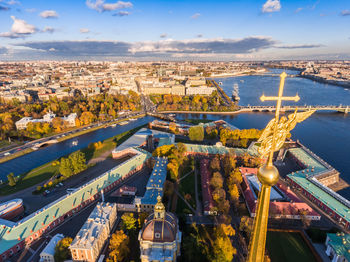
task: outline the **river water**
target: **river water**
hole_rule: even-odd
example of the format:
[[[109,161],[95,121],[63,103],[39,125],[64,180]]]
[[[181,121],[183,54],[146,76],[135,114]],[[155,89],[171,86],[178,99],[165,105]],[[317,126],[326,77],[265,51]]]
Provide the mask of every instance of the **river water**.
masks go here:
[[[339,171],[342,178],[350,184],[350,114],[346,115],[341,113],[320,111],[315,113],[308,119],[303,122],[298,124],[292,132],[292,137],[294,140],[298,139],[305,145]],[[293,96],[298,93],[301,98],[298,103],[290,102],[283,102],[283,104],[312,105],[350,105],[350,89],[316,82],[308,79],[296,77],[286,79],[284,95]],[[261,102],[259,99],[263,92],[266,96],[276,96],[278,93],[279,81],[279,77],[267,76],[256,76],[248,76],[214,79],[218,82],[221,81],[223,90],[231,97],[234,83],[239,84],[240,105],[273,105],[273,102]],[[222,119],[242,129],[247,128],[264,128],[269,121],[274,117],[273,113],[245,113],[231,116],[221,115],[177,115],[181,118],[187,117],[191,118]],[[337,192],[350,200],[350,187]],[[272,73],[280,73],[283,71],[273,68]],[[287,70],[287,74],[296,74],[296,71]]]
[[[27,172],[39,166],[56,159],[69,154],[77,150],[87,147],[91,143],[97,142],[111,137],[147,123],[153,120],[153,117],[147,117],[140,118],[134,121],[130,121],[127,125],[112,127],[102,128],[85,134],[78,137],[69,139],[46,147],[33,152],[11,160],[4,163],[0,164],[0,179],[7,180],[6,176],[12,171],[16,176]],[[78,141],[78,144],[75,146],[71,143],[74,141]]]
[[[350,183],[350,114],[346,115],[334,112],[321,112],[313,114],[310,118],[299,124],[296,127],[292,132],[292,139],[298,139],[305,145],[321,157],[339,171],[344,180]],[[85,147],[90,143],[106,139],[153,120],[151,117],[145,117],[124,126],[110,127],[97,130],[47,147],[15,159],[11,160],[0,165],[0,179],[6,179],[6,175],[13,171],[16,176],[27,172],[36,167]],[[337,105],[341,104],[346,105],[350,105],[350,89],[346,89],[342,87],[320,83],[307,79],[295,77],[286,79],[284,95],[294,96],[297,92],[302,99],[297,103],[292,103],[299,105]],[[252,76],[248,76],[225,78],[216,78],[217,82],[221,81],[224,91],[231,97],[234,83],[239,84],[240,105],[274,105],[270,102],[262,102],[258,99],[263,93],[268,96],[274,96],[278,94],[279,77],[273,76]],[[203,118],[215,120],[222,119],[242,129],[247,128],[264,128],[269,121],[273,118],[273,113],[246,113],[235,115],[178,114],[177,118]],[[350,200],[350,188],[338,192]],[[280,73],[283,71],[273,68],[272,73]],[[74,147],[71,143],[78,139],[78,145]],[[287,70],[287,74],[296,74],[296,71]]]

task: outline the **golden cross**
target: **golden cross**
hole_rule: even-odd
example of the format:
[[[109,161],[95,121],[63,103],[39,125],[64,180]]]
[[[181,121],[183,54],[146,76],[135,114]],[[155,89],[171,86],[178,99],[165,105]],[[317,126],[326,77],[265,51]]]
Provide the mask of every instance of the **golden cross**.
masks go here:
[[[279,115],[282,101],[293,101],[297,102],[301,99],[300,98],[297,93],[297,95],[293,97],[283,97],[284,84],[286,76],[288,75],[284,72],[283,71],[280,75],[280,84],[279,89],[278,96],[266,96],[263,94],[260,98],[261,102],[268,101],[277,101],[276,106],[275,117],[274,128],[272,144],[271,151],[268,159],[268,163],[267,166],[272,166],[272,162],[275,146],[277,130],[279,119]]]

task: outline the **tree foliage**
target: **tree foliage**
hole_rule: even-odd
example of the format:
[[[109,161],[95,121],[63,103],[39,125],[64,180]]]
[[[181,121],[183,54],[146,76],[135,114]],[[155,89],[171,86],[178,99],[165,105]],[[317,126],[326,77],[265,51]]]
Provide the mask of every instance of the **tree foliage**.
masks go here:
[[[13,173],[11,171],[11,173],[7,175],[9,187],[10,186],[12,187],[16,185],[16,180]]]
[[[133,213],[124,213],[121,218],[123,223],[123,226],[124,230],[129,231],[133,231],[137,229],[137,222],[136,218],[135,218]]]
[[[54,258],[56,262],[62,262],[70,258],[71,257],[71,253],[69,249],[70,244],[72,243],[73,239],[69,237],[65,237],[58,242],[55,248],[55,251]]]
[[[222,176],[219,172],[215,172],[210,180],[210,184],[214,189],[218,188],[222,188],[223,186],[223,180]]]
[[[125,261],[125,260],[128,256],[130,252],[130,250],[128,246],[129,242],[129,237],[125,234],[123,230],[119,230],[112,234],[109,244],[109,257],[105,260],[108,262],[114,262]]]
[[[87,168],[85,154],[79,150],[79,151],[74,152],[69,155],[68,158],[62,158],[60,162],[59,172],[64,176],[67,177],[77,174],[83,171]]]
[[[197,125],[199,126],[194,126],[189,128],[189,136],[190,140],[195,141],[203,141],[204,137],[204,130],[203,126]]]

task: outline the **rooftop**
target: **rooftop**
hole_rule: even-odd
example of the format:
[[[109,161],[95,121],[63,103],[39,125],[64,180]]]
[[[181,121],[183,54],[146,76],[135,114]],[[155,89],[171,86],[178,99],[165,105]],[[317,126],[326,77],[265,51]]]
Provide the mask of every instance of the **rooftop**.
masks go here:
[[[342,256],[348,260],[346,261],[350,261],[350,234],[338,233],[327,233],[327,236],[329,239],[328,245],[330,245],[336,253],[337,255]]]
[[[98,203],[76,236],[71,244],[70,248],[90,248],[94,246],[95,242],[99,240],[98,236],[100,235],[102,231],[109,227],[109,223],[112,213],[116,211],[116,204],[107,203],[101,202],[103,203]]]

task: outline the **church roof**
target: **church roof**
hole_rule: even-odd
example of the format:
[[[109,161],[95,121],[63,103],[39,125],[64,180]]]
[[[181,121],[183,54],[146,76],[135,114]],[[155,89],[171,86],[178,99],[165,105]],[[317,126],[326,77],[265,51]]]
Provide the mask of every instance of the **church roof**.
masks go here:
[[[172,242],[176,240],[177,228],[177,220],[175,216],[171,213],[167,212],[166,211],[164,219],[162,218],[156,218],[154,217],[154,213],[149,216],[146,221],[143,228],[141,236],[141,239],[146,241],[159,242]]]

